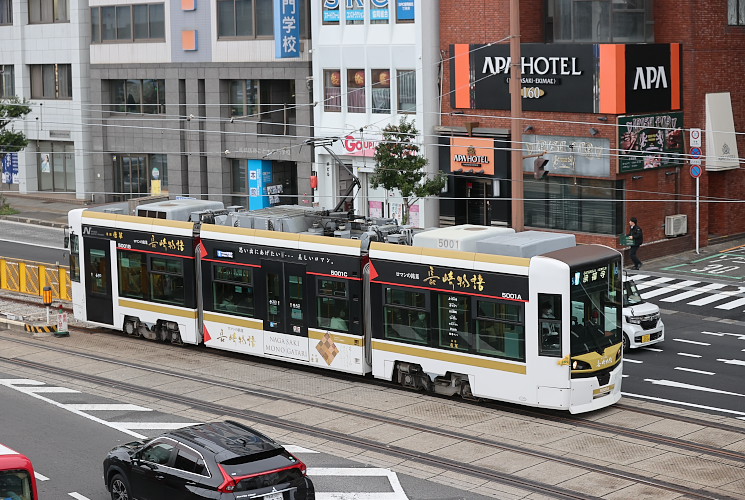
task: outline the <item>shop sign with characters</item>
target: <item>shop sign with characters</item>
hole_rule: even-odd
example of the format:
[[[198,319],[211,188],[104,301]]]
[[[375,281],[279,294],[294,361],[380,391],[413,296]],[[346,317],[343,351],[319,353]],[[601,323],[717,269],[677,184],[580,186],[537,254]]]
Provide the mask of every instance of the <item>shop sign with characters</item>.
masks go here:
[[[619,162],[619,173],[633,172],[645,169],[678,166],[682,165],[685,152],[683,137],[683,112],[678,112],[644,115],[624,116],[618,117],[618,141],[620,153]]]

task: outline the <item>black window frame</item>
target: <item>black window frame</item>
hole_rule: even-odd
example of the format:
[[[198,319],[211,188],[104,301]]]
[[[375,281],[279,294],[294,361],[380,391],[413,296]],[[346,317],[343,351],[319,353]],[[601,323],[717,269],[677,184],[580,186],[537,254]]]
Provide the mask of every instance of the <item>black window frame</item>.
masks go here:
[[[136,4],[105,5],[90,7],[91,23],[91,44],[161,42],[166,42],[165,15],[165,3],[138,3]],[[141,8],[147,8],[147,36],[137,36],[136,11]],[[115,36],[111,38],[104,38],[105,33],[104,26],[104,11],[111,9],[114,14],[114,21],[113,25]],[[118,31],[120,12],[123,13],[128,10],[129,36],[120,35]],[[156,10],[160,10],[160,20],[153,21],[153,17],[157,15]],[[153,36],[154,31],[162,33],[162,36]]]
[[[43,24],[66,23],[70,23],[70,0],[28,0],[28,24]]]
[[[654,43],[654,11],[653,0],[628,0],[624,2],[619,2],[615,0],[547,0],[546,29],[546,41],[550,43]],[[593,8],[593,15],[597,13],[596,7],[604,9],[601,14],[604,19],[591,19],[589,23],[580,24],[581,14],[577,11],[580,6]],[[624,26],[632,26],[640,31],[640,36],[622,32]],[[589,25],[593,31],[589,36],[582,36],[578,33]],[[641,14],[641,21],[628,17]],[[570,31],[568,35],[562,32],[566,30]],[[568,9],[569,13],[564,12]]]
[[[745,0],[728,0],[728,25],[735,26],[745,26]]]
[[[316,298],[316,323],[319,328],[329,329],[346,333],[350,332],[350,285],[348,281],[344,279],[338,279],[327,277],[317,277],[315,282]],[[347,323],[344,327],[342,322]],[[325,312],[330,314],[323,314]]]
[[[216,27],[215,31],[218,40],[243,39],[271,39],[274,37],[273,8],[273,0],[217,0],[216,4]],[[251,20],[250,33],[244,33],[238,34],[239,30],[239,26],[238,17],[236,13],[238,4],[243,2],[251,4]],[[221,9],[222,5],[227,5],[232,3],[232,30],[228,33],[222,33],[223,25],[221,17],[223,13]],[[267,17],[273,21],[261,23],[261,19],[267,19],[265,12],[259,17],[259,3],[263,6],[269,5],[271,9],[271,15]],[[269,30],[260,34],[257,32],[261,30]]]
[[[29,66],[29,71],[31,83],[31,99],[58,100],[73,100],[72,77],[72,64],[33,64]],[[44,76],[49,71],[54,71],[54,95],[49,95],[44,85],[45,81]],[[61,80],[61,73],[65,70],[67,77],[63,83]],[[63,95],[65,86],[69,89],[69,95]],[[40,87],[41,93],[38,92]]]
[[[6,65],[0,64],[0,98],[5,99],[11,98],[16,96],[15,89],[15,75],[14,64]]]
[[[212,291],[212,311],[217,312],[251,318],[257,318],[255,273],[251,267],[221,262],[211,264]],[[220,273],[220,267],[229,270],[240,271],[239,275],[246,276],[247,280],[236,279],[237,273]],[[246,288],[245,292],[239,291],[237,287]],[[228,289],[233,286],[233,291]]]
[[[166,113],[166,96],[165,79],[160,78],[144,78],[146,79],[105,80],[109,93],[109,111],[117,113],[127,113],[149,115],[162,115]],[[157,82],[154,84],[156,103],[145,102],[146,88],[153,85],[146,82]],[[136,96],[128,91],[134,88],[139,89]],[[121,101],[114,101],[121,95]],[[116,88],[121,84],[121,88]],[[118,91],[122,91],[120,95]]]

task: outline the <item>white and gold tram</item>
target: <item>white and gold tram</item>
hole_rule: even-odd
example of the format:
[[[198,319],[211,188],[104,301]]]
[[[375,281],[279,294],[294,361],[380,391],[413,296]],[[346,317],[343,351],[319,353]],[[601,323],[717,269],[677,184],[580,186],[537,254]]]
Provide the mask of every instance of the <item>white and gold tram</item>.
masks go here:
[[[173,200],[142,205],[130,216],[127,204],[70,211],[71,269],[74,313],[77,318],[154,340],[193,344],[394,381],[416,389],[580,413],[608,406],[620,399],[622,355],[622,267],[620,252],[600,245],[576,245],[571,235],[468,225],[412,232],[388,220],[373,220],[294,207],[279,207],[251,212],[225,210],[219,203],[196,200]]]

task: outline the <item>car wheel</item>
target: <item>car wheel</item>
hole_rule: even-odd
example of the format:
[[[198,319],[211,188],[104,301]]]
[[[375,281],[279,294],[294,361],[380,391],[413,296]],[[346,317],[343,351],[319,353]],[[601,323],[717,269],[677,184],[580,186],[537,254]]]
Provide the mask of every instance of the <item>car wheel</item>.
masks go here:
[[[111,500],[130,500],[129,487],[128,481],[123,475],[119,474],[115,474],[112,478],[110,484]]]
[[[627,335],[624,334],[623,337],[623,352],[628,352],[629,348],[629,340],[627,336]]]

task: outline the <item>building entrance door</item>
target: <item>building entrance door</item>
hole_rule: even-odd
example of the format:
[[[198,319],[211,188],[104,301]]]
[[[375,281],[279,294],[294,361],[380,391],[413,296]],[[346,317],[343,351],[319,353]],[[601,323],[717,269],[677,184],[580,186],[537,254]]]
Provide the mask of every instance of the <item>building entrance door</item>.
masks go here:
[[[468,224],[485,225],[491,225],[490,209],[491,199],[493,196],[493,189],[491,180],[485,180],[477,179],[475,180],[469,180],[466,186],[466,196],[467,200],[466,207],[467,211],[466,220]]]

